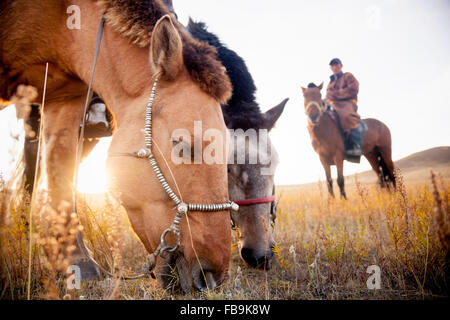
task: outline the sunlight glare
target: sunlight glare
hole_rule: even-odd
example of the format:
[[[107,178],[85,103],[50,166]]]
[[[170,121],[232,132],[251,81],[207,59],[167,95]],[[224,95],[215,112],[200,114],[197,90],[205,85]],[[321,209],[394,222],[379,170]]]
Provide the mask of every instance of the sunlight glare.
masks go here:
[[[101,193],[105,193],[107,190],[107,175],[106,164],[107,152],[112,138],[102,138],[87,157],[80,165],[78,177],[78,191],[82,193],[96,194]]]

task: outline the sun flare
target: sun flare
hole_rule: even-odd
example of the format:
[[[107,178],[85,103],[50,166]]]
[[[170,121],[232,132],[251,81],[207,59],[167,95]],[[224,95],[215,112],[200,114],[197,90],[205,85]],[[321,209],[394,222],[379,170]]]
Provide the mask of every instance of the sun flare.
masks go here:
[[[92,194],[103,193],[107,192],[107,175],[106,164],[107,152],[112,138],[102,138],[83,162],[80,165],[78,177],[78,191],[82,193]]]

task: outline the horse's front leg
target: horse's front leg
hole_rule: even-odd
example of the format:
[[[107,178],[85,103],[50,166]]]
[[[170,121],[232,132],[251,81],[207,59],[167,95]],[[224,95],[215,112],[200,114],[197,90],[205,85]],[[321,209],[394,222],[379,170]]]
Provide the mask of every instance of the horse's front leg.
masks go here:
[[[338,179],[337,177],[337,182],[340,189],[340,192],[341,198],[347,199],[347,198],[345,190],[344,181],[343,169],[344,163],[342,158],[340,157],[339,157],[335,159],[335,164],[336,164]]]
[[[82,118],[82,109],[83,97],[64,101],[50,102],[45,105],[43,123],[43,133],[42,138],[44,143],[42,152],[48,189],[49,203],[53,209],[57,210],[60,205],[66,203],[71,205],[73,201],[73,182],[76,159],[76,155],[79,131]]]
[[[47,192],[48,200],[45,205],[49,205],[57,214],[63,214],[63,210],[70,214],[72,210],[74,190],[73,186],[79,130],[81,121],[83,117],[83,107],[84,97],[80,97],[67,100],[50,101],[46,103],[44,111],[43,124],[43,131],[41,137],[43,139],[42,160],[42,175],[40,181],[44,181],[44,175],[47,182]],[[78,246],[72,254],[72,264],[77,264],[81,269],[83,279],[92,279],[98,275],[96,268],[84,257]],[[65,256],[68,248],[61,248]],[[69,227],[67,220],[65,227]],[[68,246],[71,244],[65,244],[62,246]]]
[[[334,198],[333,184],[333,180],[332,180],[330,164],[328,160],[323,157],[320,157],[321,162],[326,174],[327,184],[328,190],[330,195]]]

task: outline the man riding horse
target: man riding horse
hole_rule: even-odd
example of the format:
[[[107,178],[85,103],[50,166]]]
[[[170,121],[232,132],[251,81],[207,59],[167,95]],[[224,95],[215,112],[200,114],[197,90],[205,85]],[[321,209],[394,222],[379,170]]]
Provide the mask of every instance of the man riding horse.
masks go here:
[[[335,109],[339,117],[341,129],[342,129],[345,142],[345,158],[350,161],[359,163],[360,158],[362,154],[362,142],[364,130],[364,126],[357,111],[357,96],[359,89],[359,83],[352,73],[342,71],[342,63],[340,59],[334,57],[329,64],[333,73],[330,77],[330,82],[327,88],[326,101],[329,106]]]

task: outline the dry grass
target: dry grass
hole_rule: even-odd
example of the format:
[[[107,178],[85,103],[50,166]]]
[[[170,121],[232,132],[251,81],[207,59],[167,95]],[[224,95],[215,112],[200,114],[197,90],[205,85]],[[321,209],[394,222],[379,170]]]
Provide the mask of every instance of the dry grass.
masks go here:
[[[147,254],[130,227],[124,211],[108,199],[105,207],[96,207],[91,204],[82,206],[81,222],[84,228],[83,232],[90,247],[95,249],[95,258],[104,266],[115,271],[115,278],[82,284],[82,289],[68,292],[60,275],[64,264],[56,268],[44,262],[58,262],[62,258],[44,254],[42,241],[33,246],[32,298],[64,297],[68,293],[79,299],[302,299],[426,299],[447,296],[449,291],[448,267],[450,244],[450,206],[448,182],[433,175],[433,179],[425,182],[404,185],[399,175],[399,189],[393,194],[372,185],[361,185],[357,180],[354,186],[347,189],[349,200],[329,199],[323,183],[308,189],[297,187],[278,187],[279,202],[276,236],[275,260],[272,269],[267,272],[248,268],[239,257],[236,238],[232,247],[233,252],[228,280],[218,288],[210,292],[188,295],[178,292],[172,294],[160,288],[155,280],[147,279],[131,281],[120,281],[118,275],[139,272]],[[0,299],[25,299],[28,261],[28,248],[27,227],[28,205],[11,209],[7,225],[2,224],[0,294]],[[378,265],[381,269],[381,290],[368,290],[366,283],[369,276],[366,272],[369,265]],[[46,234],[51,238],[55,231],[36,230],[36,239]]]

